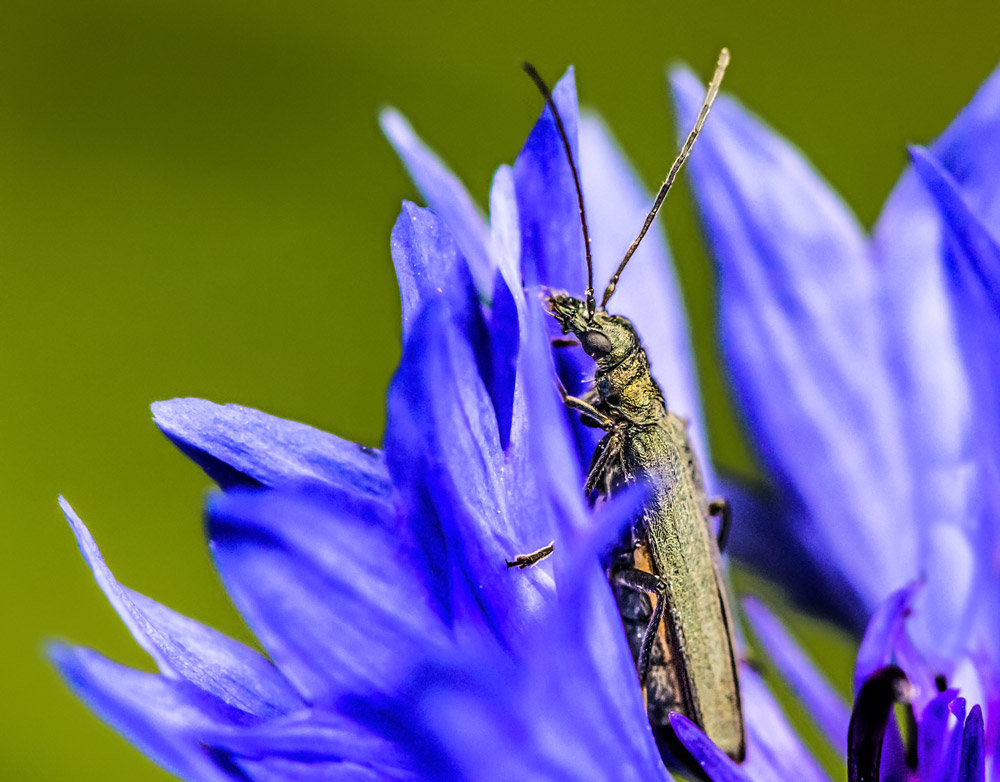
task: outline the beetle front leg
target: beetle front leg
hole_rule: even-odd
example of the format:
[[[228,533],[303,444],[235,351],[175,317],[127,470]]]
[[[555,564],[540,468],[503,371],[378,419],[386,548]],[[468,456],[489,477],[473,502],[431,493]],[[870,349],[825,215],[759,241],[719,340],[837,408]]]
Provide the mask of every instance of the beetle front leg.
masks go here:
[[[513,567],[520,569],[524,569],[528,567],[533,566],[553,553],[554,547],[554,541],[539,549],[528,554],[516,555],[513,560],[506,560],[506,566],[508,570]]]

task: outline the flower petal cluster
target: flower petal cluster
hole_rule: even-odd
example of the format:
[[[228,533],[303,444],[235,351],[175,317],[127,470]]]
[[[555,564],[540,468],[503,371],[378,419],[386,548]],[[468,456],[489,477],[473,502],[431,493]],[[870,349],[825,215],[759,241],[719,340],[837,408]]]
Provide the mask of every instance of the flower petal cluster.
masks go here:
[[[583,290],[584,274],[575,192],[552,118],[546,110],[513,167],[500,168],[493,183],[488,224],[456,180],[396,113],[388,111],[382,125],[433,209],[405,203],[390,240],[402,298],[404,356],[389,391],[385,449],[374,450],[240,406],[183,398],[153,405],[156,425],[220,485],[206,511],[211,550],[229,593],[266,651],[266,657],[117,583],[87,529],[64,500],[63,509],[102,590],[159,669],[157,675],[124,668],[90,650],[54,643],[49,653],[71,687],[104,718],[165,768],[189,779],[577,778],[664,779],[669,777],[649,729],[632,662],[599,556],[642,498],[629,492],[592,514],[579,491],[595,434],[568,416],[557,397],[547,325],[534,292],[540,284]],[[608,274],[627,231],[642,218],[647,199],[599,121],[578,119],[572,75],[556,87],[555,98],[579,151],[602,274]],[[705,445],[681,302],[662,237],[653,235],[635,260],[650,267],[644,290],[623,285],[619,303],[650,339],[650,352],[677,407],[691,417],[695,439]],[[822,778],[758,678],[747,673],[751,758],[743,771],[709,748],[711,760],[741,777],[774,778],[799,767],[807,777]],[[558,539],[559,555],[528,571],[507,572],[506,558]],[[573,391],[590,370],[579,356],[566,352],[555,359]]]
[[[720,333],[735,393],[777,495],[767,514],[739,531],[734,546],[768,573],[780,573],[797,594],[808,580],[834,613],[867,631],[859,651],[856,687],[880,666],[897,663],[914,683],[919,745],[917,774],[923,779],[982,779],[985,765],[1000,774],[1000,429],[998,338],[1000,332],[1000,71],[993,74],[943,135],[928,148],[910,147],[911,163],[892,192],[870,236],[798,151],[728,97],[720,99],[689,168],[718,270]],[[701,89],[691,74],[678,69],[671,77],[681,123],[697,111]],[[883,758],[883,776],[907,774],[898,743]]]
[[[667,779],[599,556],[643,498],[630,491],[592,513],[579,491],[596,435],[561,407],[552,368],[573,393],[593,370],[579,350],[553,353],[536,292],[540,284],[582,293],[586,280],[575,191],[555,125],[546,109],[514,165],[496,172],[486,220],[461,185],[395,111],[383,114],[383,127],[431,208],[405,203],[390,240],[401,291],[403,356],[388,393],[385,443],[379,451],[243,407],[183,398],[153,405],[156,425],[219,485],[206,510],[210,546],[227,589],[267,654],[263,655],[116,582],[83,524],[64,501],[64,510],[99,585],[160,672],[133,671],[82,647],[53,643],[50,654],[70,686],[105,719],[163,767],[187,779]],[[720,267],[725,345],[743,409],[778,489],[777,512],[750,517],[735,541],[751,559],[771,550],[800,553],[827,605],[860,625],[873,616],[859,656],[859,677],[895,660],[921,685],[921,779],[976,778],[995,745],[996,613],[993,472],[988,458],[996,427],[987,404],[995,314],[989,226],[992,136],[940,143],[915,157],[871,242],[798,154],[733,102],[721,99],[690,166]],[[683,310],[664,237],[653,230],[638,252],[613,304],[637,325],[671,408],[691,421],[692,437],[708,469],[708,451]],[[578,116],[572,73],[553,90],[580,167],[592,230],[597,279],[607,278],[648,208],[646,195],[598,119]],[[679,738],[713,780],[825,779],[754,670],[741,671],[748,736],[747,762],[737,767],[682,716],[673,722]],[[848,710],[763,605],[750,602],[746,613],[774,659],[836,747],[844,751]],[[994,122],[996,76],[967,111],[966,131]],[[557,554],[528,571],[508,571],[504,560],[557,539]],[[683,125],[701,91],[688,73],[673,76]],[[927,688],[937,672],[962,689],[942,693]],[[931,403],[952,405],[933,422],[922,419]]]

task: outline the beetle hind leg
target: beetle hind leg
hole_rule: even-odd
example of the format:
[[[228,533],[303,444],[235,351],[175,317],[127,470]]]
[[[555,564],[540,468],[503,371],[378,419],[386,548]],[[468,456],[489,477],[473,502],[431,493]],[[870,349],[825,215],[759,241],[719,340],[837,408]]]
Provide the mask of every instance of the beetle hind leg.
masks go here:
[[[728,500],[724,498],[715,498],[708,503],[708,514],[719,519],[719,528],[717,536],[717,540],[718,548],[720,553],[724,552],[727,545],[732,523],[732,507]]]
[[[661,577],[640,569],[629,567],[612,570],[611,576],[617,583],[637,591],[655,595],[657,599],[652,611],[646,628],[643,635],[636,665],[641,684],[645,685],[650,666],[651,654],[659,626],[663,618],[667,584]]]

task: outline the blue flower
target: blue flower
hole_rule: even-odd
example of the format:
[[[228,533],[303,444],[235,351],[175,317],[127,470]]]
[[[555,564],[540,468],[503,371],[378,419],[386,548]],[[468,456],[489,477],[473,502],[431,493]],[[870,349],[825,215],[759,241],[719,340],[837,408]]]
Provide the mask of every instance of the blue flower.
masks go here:
[[[118,584],[68,503],[62,506],[101,588],[160,671],[156,675],[125,668],[88,649],[54,643],[50,654],[70,686],[104,718],[165,768],[188,779],[669,779],[648,726],[630,654],[598,555],[642,499],[627,492],[592,514],[579,491],[596,435],[563,410],[553,382],[547,328],[535,292],[540,283],[581,293],[585,276],[576,202],[568,167],[550,115],[544,112],[513,167],[502,167],[493,182],[488,223],[459,184],[396,113],[383,114],[383,126],[431,208],[405,204],[392,234],[392,255],[401,284],[404,351],[389,393],[385,446],[380,452],[243,407],[183,398],[153,405],[156,425],[221,486],[206,508],[209,543],[226,586],[268,657]],[[734,363],[741,394],[775,365],[797,392],[781,400],[794,415],[787,435],[763,413],[747,412],[782,483],[784,521],[769,531],[812,555],[811,566],[829,585],[848,584],[855,598],[840,614],[864,618],[900,585],[909,590],[879,608],[862,649],[862,675],[895,658],[919,681],[902,644],[936,581],[909,587],[919,568],[872,576],[902,544],[873,530],[857,504],[913,466],[909,440],[872,455],[871,432],[885,432],[901,408],[884,373],[909,366],[872,329],[871,300],[810,277],[829,268],[819,257],[806,269],[767,266],[768,252],[784,253],[780,207],[812,195],[837,218],[837,203],[817,184],[757,202],[737,187],[781,173],[800,186],[802,164],[733,104],[727,104],[695,175],[700,195],[721,187],[729,199],[713,197],[705,211],[723,268],[757,269],[741,300],[744,364]],[[614,309],[635,321],[672,409],[686,417],[707,469],[708,454],[683,312],[664,239],[655,232],[646,238],[616,296]],[[578,117],[571,74],[553,91],[581,165],[599,279],[607,277],[648,207],[648,200],[598,119]],[[674,723],[678,736],[714,780],[825,779],[753,669],[741,671],[748,737],[747,762],[737,767],[683,717]],[[845,744],[848,710],[760,604],[749,604],[755,628],[833,742]],[[950,691],[931,698],[922,715],[927,762],[949,770],[983,755],[982,720]],[[852,467],[842,489],[828,488],[860,545],[818,550],[795,530],[833,530],[838,516],[782,471],[816,456],[806,442],[832,447],[822,464]],[[873,373],[873,387],[831,389],[834,412],[863,412],[850,420],[869,437],[827,431],[829,414],[811,403],[849,354],[836,324],[874,351],[860,371]],[[558,555],[526,571],[507,572],[504,559],[557,539]],[[591,369],[575,351],[563,351],[553,359],[572,392]],[[835,269],[846,229],[841,218],[817,244]],[[751,339],[754,320],[779,326],[774,344]],[[822,229],[817,203],[802,201],[795,213]],[[757,130],[732,152],[720,141],[736,129]],[[800,282],[806,301],[833,320],[805,329],[814,312],[797,299]],[[753,157],[783,151],[791,173]],[[841,313],[825,297],[842,295],[855,305]],[[683,108],[691,76],[675,77]],[[961,632],[984,620],[985,612],[972,612]],[[951,668],[943,671],[968,694],[968,684]],[[744,261],[739,236],[758,254]],[[981,592],[975,579],[961,598]]]
[[[984,779],[984,767],[1000,774],[1000,435],[1000,340],[1000,71],[994,73],[950,127],[929,148],[911,147],[911,165],[899,180],[870,237],[799,152],[730,99],[720,99],[689,169],[719,272],[721,338],[737,399],[776,495],[772,505],[737,532],[734,547],[768,573],[781,575],[795,594],[807,594],[858,630],[868,624],[857,661],[856,688],[880,667],[896,662],[914,684],[919,779]],[[696,112],[701,88],[689,73],[676,70],[671,79],[681,119]],[[784,644],[781,630],[752,605],[749,612],[766,645],[770,638],[791,672],[802,660]],[[904,778],[906,762],[896,739],[883,758],[883,777]]]

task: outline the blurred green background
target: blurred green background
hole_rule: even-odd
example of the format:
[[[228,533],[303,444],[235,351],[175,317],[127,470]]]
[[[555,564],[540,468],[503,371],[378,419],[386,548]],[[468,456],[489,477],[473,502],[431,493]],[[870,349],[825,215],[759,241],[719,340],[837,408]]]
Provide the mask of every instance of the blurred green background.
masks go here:
[[[76,505],[122,582],[247,641],[248,635],[217,581],[203,543],[200,510],[209,482],[156,432],[147,409],[151,401],[186,394],[246,404],[377,446],[384,423],[383,394],[399,354],[398,302],[388,251],[389,232],[402,199],[416,194],[377,128],[376,109],[386,103],[398,106],[484,203],[493,168],[513,159],[541,104],[517,64],[527,57],[552,80],[575,62],[581,100],[603,114],[650,187],[657,185],[674,153],[674,130],[664,84],[664,65],[681,58],[707,76],[723,43],[734,55],[726,86],[800,146],[869,225],[905,162],[904,141],[927,141],[943,128],[997,62],[1000,4],[893,3],[853,7],[802,3],[410,3],[347,2],[2,0],[0,15],[0,491],[3,501],[3,643],[0,778],[42,780],[166,779],[71,697],[42,658],[43,638],[56,636],[87,644],[131,665],[149,666],[94,584],[54,501],[61,491]],[[728,403],[713,344],[711,276],[685,187],[665,213],[695,332],[716,460],[737,470],[753,470]]]

